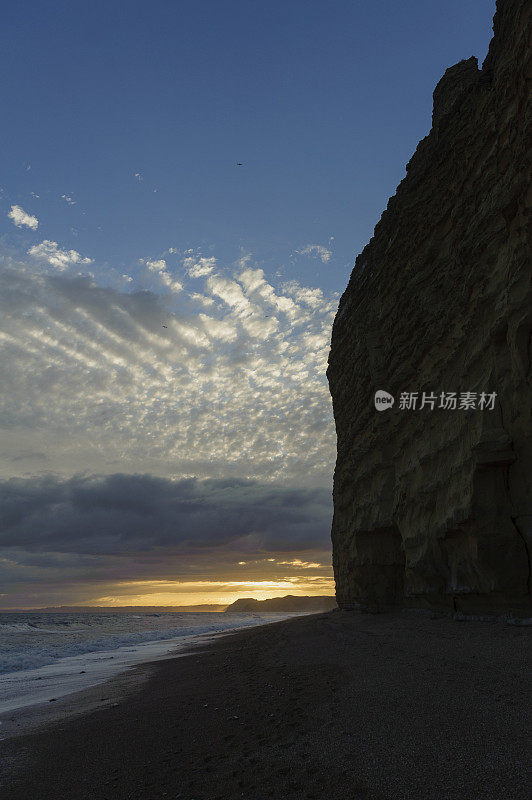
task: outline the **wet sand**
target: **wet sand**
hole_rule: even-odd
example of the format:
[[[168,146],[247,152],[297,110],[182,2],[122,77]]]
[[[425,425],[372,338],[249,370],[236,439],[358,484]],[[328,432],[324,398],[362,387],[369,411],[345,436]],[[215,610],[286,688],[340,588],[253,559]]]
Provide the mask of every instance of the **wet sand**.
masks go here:
[[[128,674],[95,688],[92,697],[65,698],[63,705],[40,715],[40,728],[19,719],[18,727],[0,726],[0,746],[0,800],[163,800],[308,800],[529,800],[526,766],[530,700],[529,661],[531,628],[496,622],[464,622],[409,612],[374,615],[332,612],[293,619],[231,634],[194,650],[190,655],[140,666]]]

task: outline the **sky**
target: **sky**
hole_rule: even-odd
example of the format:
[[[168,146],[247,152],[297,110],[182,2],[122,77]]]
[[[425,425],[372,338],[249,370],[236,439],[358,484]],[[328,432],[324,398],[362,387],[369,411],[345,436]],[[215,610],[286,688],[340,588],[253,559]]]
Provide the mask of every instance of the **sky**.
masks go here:
[[[330,539],[335,433],[325,372],[333,318],[357,255],[368,241],[418,142],[430,130],[433,88],[447,67],[474,54],[482,63],[490,39],[494,3],[481,0],[412,1],[367,0],[202,0],[30,3],[7,7],[0,37],[4,113],[0,139],[0,500],[0,607],[217,603],[248,597],[333,593]]]

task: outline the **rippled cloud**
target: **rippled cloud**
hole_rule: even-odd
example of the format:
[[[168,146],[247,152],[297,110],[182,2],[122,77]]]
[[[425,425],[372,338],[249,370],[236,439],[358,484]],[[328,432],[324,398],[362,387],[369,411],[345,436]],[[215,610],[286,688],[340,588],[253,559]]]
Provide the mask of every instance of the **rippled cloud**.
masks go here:
[[[214,259],[197,258],[176,269],[161,259],[145,259],[148,274],[162,283],[160,292],[135,290],[127,275],[120,279],[126,290],[100,284],[92,277],[72,273],[89,260],[48,240],[32,248],[32,255],[48,261],[56,269],[50,274],[27,263],[6,260],[0,274],[2,320],[0,330],[0,377],[3,387],[0,411],[5,440],[2,474],[7,477],[44,466],[20,459],[13,473],[13,460],[25,451],[45,453],[51,470],[68,476],[83,469],[96,472],[138,471],[167,476],[239,477],[275,480],[299,480],[324,485],[329,482],[334,448],[331,406],[325,375],[331,325],[337,298],[326,298],[320,289],[307,288],[293,282],[274,288],[262,271],[243,258],[232,271],[218,269]]]

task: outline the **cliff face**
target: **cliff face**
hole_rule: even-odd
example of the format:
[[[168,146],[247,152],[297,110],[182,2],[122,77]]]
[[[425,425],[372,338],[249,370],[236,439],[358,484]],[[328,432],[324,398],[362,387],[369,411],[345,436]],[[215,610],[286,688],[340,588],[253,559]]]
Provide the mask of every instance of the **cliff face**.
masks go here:
[[[435,89],[432,130],[420,143],[407,168],[407,173],[375,229],[374,236],[357,259],[334,323],[328,373],[337,431],[338,451],[334,482],[333,557],[339,607],[397,604],[440,607],[464,611],[516,609],[526,605],[530,596],[530,557],[532,529],[532,279],[529,220],[531,188],[527,143],[531,139],[530,86],[531,3],[526,0],[499,0],[489,52],[481,71],[473,57],[448,69]],[[468,392],[476,392],[475,409],[439,408],[442,392]],[[385,390],[396,398],[393,407],[377,412],[373,401],[376,390]],[[401,393],[419,393],[415,409],[401,408]],[[479,409],[481,392],[497,394],[493,408]],[[420,408],[423,392],[436,394],[436,404]]]

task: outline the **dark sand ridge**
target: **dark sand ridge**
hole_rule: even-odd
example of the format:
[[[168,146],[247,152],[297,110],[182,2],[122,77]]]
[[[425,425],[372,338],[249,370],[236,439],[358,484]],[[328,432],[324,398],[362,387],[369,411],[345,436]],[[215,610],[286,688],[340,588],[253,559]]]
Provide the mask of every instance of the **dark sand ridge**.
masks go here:
[[[498,622],[463,622],[408,612],[377,615],[333,612],[290,620],[232,634],[205,646],[188,657],[162,661],[138,670],[148,679],[134,683],[116,704],[60,721],[39,732],[2,741],[4,778],[0,794],[1,800],[104,800],[173,798],[181,800],[289,800],[445,800],[528,800],[526,771],[529,683],[526,674],[531,629]],[[96,689],[101,697],[112,697],[111,684]]]

